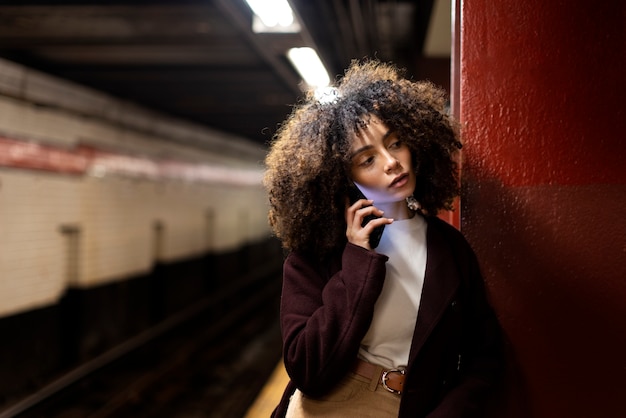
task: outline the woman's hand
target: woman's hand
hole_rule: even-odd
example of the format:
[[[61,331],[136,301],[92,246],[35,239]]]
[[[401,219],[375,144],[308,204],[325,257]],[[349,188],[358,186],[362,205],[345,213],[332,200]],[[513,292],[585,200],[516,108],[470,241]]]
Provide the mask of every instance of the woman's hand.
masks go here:
[[[384,212],[374,206],[372,200],[360,199],[351,205],[347,202],[345,215],[347,224],[346,235],[349,242],[369,250],[372,250],[369,240],[370,236],[376,227],[392,223],[393,219],[382,217]],[[362,226],[364,218],[369,215],[373,215],[379,218],[371,220],[364,226]]]

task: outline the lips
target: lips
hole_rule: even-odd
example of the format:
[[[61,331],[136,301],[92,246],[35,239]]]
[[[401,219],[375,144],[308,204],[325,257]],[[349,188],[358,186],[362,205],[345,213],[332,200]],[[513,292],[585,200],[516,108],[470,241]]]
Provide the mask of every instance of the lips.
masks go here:
[[[402,174],[394,178],[394,179],[389,186],[391,188],[398,188],[403,186],[408,182],[408,178],[409,178],[408,174]]]

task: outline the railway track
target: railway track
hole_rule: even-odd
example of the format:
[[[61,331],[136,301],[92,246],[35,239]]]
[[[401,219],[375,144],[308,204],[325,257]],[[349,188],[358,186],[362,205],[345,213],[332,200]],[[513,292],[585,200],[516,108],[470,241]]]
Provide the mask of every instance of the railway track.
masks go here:
[[[101,361],[99,366],[66,383],[22,407],[0,413],[0,417],[57,417],[61,418],[148,417],[183,417],[232,418],[243,417],[251,404],[280,359],[280,334],[278,323],[279,279],[260,280],[258,276],[252,276],[229,286],[191,310],[195,311],[164,331],[109,361]]]

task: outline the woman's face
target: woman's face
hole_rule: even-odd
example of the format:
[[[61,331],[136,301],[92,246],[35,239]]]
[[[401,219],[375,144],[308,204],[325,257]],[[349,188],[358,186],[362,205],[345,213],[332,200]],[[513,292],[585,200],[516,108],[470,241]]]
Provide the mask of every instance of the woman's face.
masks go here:
[[[374,205],[381,204],[387,204],[402,201],[413,193],[416,183],[415,174],[412,167],[412,160],[410,151],[407,145],[377,117],[372,115],[366,129],[361,130],[358,135],[353,138],[351,150],[350,175],[352,180],[356,183],[367,198],[374,201]]]

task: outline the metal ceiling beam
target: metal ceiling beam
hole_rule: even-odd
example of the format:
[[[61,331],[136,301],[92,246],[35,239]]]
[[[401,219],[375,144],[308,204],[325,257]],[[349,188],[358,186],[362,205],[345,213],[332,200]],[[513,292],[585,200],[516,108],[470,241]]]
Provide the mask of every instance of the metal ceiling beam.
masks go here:
[[[286,86],[299,97],[302,93],[298,86],[300,81],[289,68],[275,56],[275,52],[269,48],[267,43],[262,42],[260,38],[252,32],[250,22],[236,6],[231,0],[217,0],[216,3],[220,9],[230,17],[235,25],[239,28],[254,49],[272,68],[279,76]]]

